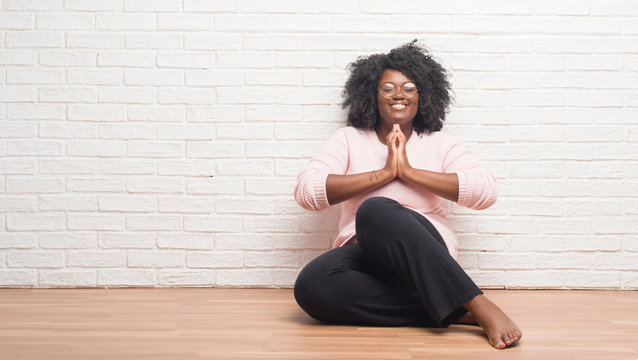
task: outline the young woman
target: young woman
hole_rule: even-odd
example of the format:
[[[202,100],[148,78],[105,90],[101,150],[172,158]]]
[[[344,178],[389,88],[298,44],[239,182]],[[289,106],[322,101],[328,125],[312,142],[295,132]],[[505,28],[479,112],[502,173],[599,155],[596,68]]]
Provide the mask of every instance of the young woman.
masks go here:
[[[341,203],[339,234],[332,249],[313,260],[299,274],[294,289],[295,297],[301,308],[314,318],[334,323],[386,326],[429,326],[446,327],[452,323],[478,324],[485,330],[490,344],[501,350],[521,340],[522,332],[504,312],[486,297],[457,263],[456,237],[446,220],[441,204],[444,198],[473,209],[484,209],[496,202],[497,186],[495,177],[475,159],[467,149],[450,136],[440,132],[450,100],[450,85],[445,71],[428,52],[413,41],[389,52],[360,58],[349,66],[351,73],[344,90],[344,107],[348,108],[348,127],[337,130],[299,176],[294,195],[301,207],[316,211]]]

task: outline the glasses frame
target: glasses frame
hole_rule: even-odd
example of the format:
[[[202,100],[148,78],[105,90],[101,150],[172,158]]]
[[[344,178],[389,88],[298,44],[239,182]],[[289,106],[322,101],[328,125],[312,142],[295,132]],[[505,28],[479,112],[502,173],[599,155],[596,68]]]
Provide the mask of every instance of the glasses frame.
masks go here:
[[[412,82],[407,82],[398,87],[394,84],[390,82],[386,82],[379,87],[378,92],[381,96],[383,98],[387,100],[393,99],[400,91],[404,98],[410,99],[417,95],[419,91],[415,84]],[[405,84],[410,84],[414,86],[415,91],[411,94],[405,91]],[[391,93],[384,92],[383,87],[388,84],[392,85],[394,89]]]

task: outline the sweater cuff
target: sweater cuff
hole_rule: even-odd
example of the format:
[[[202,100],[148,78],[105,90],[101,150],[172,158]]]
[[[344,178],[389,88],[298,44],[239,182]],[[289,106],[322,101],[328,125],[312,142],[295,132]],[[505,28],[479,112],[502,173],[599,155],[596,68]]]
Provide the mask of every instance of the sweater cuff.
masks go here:
[[[316,177],[312,186],[312,192],[316,195],[315,200],[316,198],[316,206],[318,210],[324,209],[330,206],[327,197],[326,181],[329,174],[328,173],[322,174]]]
[[[466,173],[462,169],[456,173],[458,180],[459,190],[457,203],[462,206],[467,206],[468,200],[468,196],[470,193],[469,189],[470,185],[468,182],[468,178]]]

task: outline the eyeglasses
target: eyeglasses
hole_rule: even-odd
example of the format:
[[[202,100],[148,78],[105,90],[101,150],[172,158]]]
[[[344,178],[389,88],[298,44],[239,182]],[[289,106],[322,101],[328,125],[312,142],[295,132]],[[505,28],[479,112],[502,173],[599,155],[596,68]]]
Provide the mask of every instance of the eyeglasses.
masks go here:
[[[408,99],[414,97],[418,92],[417,88],[415,84],[410,82],[405,83],[399,88],[392,83],[384,83],[379,89],[379,94],[385,99],[391,99],[395,97],[400,89],[403,96]]]

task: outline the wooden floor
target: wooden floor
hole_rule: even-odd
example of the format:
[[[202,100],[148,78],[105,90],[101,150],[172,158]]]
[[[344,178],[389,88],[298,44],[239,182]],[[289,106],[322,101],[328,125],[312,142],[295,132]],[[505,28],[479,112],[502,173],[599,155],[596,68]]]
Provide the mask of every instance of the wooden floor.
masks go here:
[[[298,308],[289,289],[0,289],[0,358],[4,360],[17,359],[339,359],[544,359],[638,360],[638,292],[592,291],[486,291],[486,295],[500,305],[522,328],[525,336],[518,346],[502,351],[491,349],[479,327],[455,325],[447,329],[336,326],[322,324],[310,318]]]

